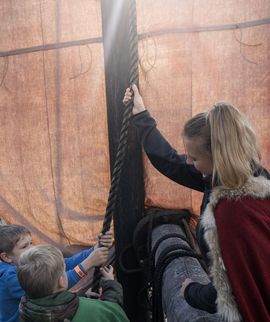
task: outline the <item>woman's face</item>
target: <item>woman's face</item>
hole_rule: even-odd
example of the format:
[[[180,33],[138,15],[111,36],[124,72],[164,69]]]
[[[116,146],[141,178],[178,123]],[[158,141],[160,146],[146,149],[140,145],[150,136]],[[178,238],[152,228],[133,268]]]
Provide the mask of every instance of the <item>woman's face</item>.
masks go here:
[[[194,165],[195,168],[205,176],[211,175],[213,171],[213,167],[212,158],[208,151],[207,151],[203,148],[204,144],[203,140],[199,138],[192,138],[184,137],[184,145],[186,149],[187,159],[187,163],[190,164]]]

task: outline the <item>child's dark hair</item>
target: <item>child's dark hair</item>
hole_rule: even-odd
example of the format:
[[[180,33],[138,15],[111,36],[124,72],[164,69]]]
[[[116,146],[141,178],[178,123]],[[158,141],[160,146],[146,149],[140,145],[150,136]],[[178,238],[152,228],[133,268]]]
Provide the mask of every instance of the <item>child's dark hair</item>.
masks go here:
[[[0,225],[0,253],[4,252],[7,253],[11,253],[13,249],[18,241],[19,241],[20,237],[29,234],[31,234],[29,230],[25,227],[20,225],[12,224],[8,224],[4,225]]]

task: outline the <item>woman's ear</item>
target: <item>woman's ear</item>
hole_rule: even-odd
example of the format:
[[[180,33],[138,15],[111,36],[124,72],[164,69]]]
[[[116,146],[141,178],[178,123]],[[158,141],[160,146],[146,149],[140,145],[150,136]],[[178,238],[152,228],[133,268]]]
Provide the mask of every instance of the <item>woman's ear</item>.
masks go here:
[[[10,257],[6,252],[2,252],[1,254],[0,252],[0,257],[1,261],[8,263],[12,263],[12,258],[10,258]]]

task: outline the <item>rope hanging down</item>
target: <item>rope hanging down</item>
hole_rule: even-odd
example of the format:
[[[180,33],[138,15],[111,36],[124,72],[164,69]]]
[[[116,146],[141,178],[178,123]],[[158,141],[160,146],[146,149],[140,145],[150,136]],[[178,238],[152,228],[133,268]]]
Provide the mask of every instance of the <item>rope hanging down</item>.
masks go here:
[[[116,206],[116,202],[119,194],[119,184],[121,176],[122,169],[124,164],[126,154],[128,137],[128,132],[133,106],[132,100],[126,107],[123,116],[119,142],[114,166],[113,168],[111,184],[106,211],[103,222],[102,234],[104,234],[110,230],[111,224]],[[129,25],[129,30],[128,34],[129,38],[130,61],[129,74],[129,81],[130,85],[138,83],[138,41],[136,21],[136,7],[135,0],[130,0],[128,9]],[[98,291],[93,285],[98,285],[98,281],[100,277],[99,270],[95,268],[93,279],[92,291]]]
[[[115,163],[113,168],[111,185],[108,200],[106,211],[103,223],[102,234],[104,234],[111,229],[110,228],[114,212],[119,191],[119,184],[122,170],[125,158],[127,148],[128,130],[133,106],[133,102],[130,102],[126,107],[123,116],[122,125],[121,129],[119,142],[117,151]],[[130,0],[129,3],[128,13],[129,15],[129,36],[130,58],[129,81],[130,85],[138,83],[138,37],[137,32],[136,9],[136,5],[135,0]]]
[[[111,229],[110,228],[116,206],[119,190],[119,184],[127,148],[128,130],[133,106],[133,102],[130,102],[126,107],[123,116],[119,142],[115,162],[112,173],[112,177],[107,206],[103,223],[102,234],[104,234]],[[130,62],[129,73],[129,81],[130,85],[134,84],[138,84],[138,37],[137,32],[136,9],[136,5],[135,0],[130,0],[128,9],[129,21],[129,30],[128,34],[129,38]],[[73,292],[80,293],[92,286],[92,292],[98,290],[100,275],[99,270],[95,269],[94,273],[90,272],[70,290]],[[106,264],[107,265],[111,264],[115,261],[114,250],[110,249],[112,253]]]

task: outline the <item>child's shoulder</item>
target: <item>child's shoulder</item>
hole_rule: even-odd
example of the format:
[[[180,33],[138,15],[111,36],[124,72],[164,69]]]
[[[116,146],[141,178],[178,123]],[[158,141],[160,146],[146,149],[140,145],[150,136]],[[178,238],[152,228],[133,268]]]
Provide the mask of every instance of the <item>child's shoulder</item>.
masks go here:
[[[7,263],[2,261],[0,261],[0,269],[3,270],[12,270],[16,271],[16,266],[12,264]]]
[[[16,275],[16,267],[17,266],[13,265],[0,261],[0,277],[1,279],[4,278],[6,279],[9,275],[10,276]]]
[[[85,321],[85,318],[90,316],[94,317],[98,321],[105,321],[109,320],[113,317],[115,321],[120,322],[127,322],[128,320],[125,313],[119,305],[115,303],[93,299],[81,297],[79,299],[79,307],[75,316],[74,317],[73,322]]]

